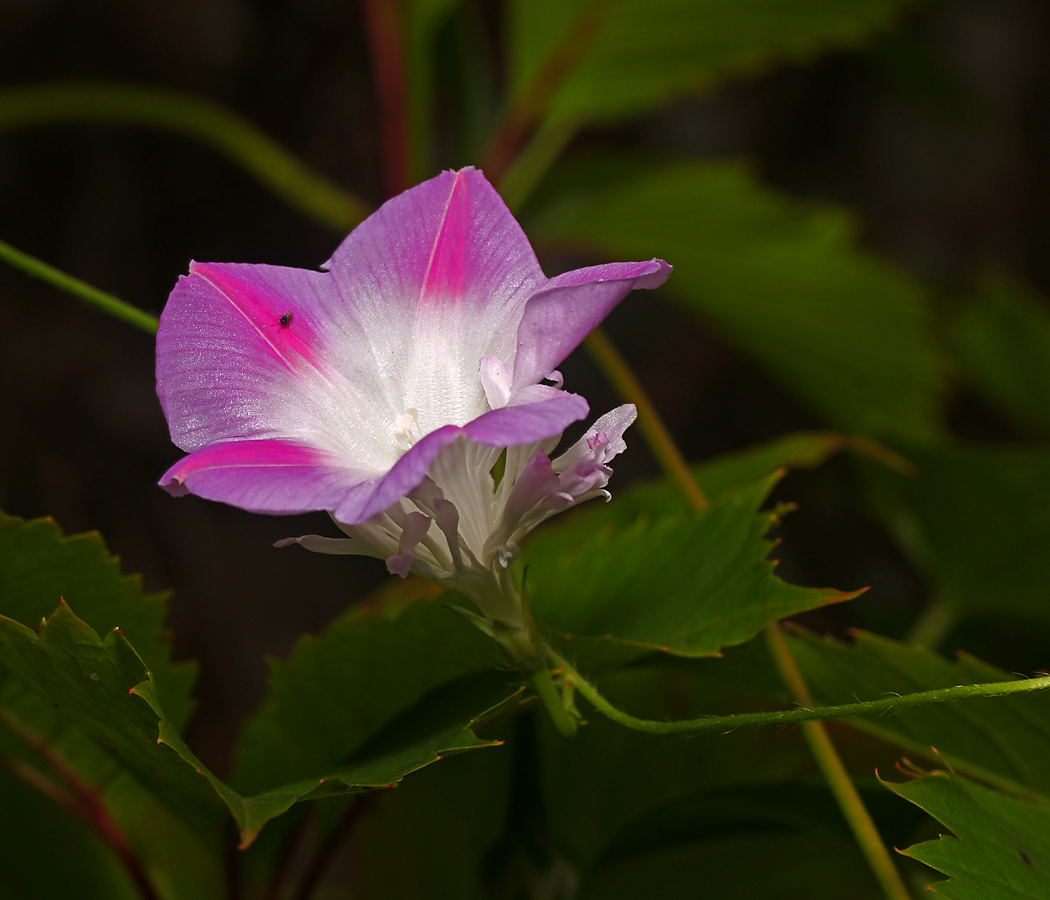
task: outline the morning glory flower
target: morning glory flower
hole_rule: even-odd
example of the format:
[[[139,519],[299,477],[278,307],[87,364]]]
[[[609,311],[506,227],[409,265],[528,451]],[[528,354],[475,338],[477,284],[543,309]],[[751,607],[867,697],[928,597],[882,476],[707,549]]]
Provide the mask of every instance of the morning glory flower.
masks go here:
[[[323,553],[371,555],[383,559],[393,574],[417,573],[463,593],[477,606],[472,618],[520,658],[529,639],[529,618],[508,570],[524,535],[544,519],[572,505],[606,494],[610,460],[624,449],[623,434],[636,415],[628,404],[601,416],[578,443],[551,459],[565,427],[589,414],[586,400],[564,390],[557,366],[631,289],[661,286],[671,270],[662,260],[592,266],[547,279],[518,223],[480,172],[470,168],[440,175],[390,200],[348,236],[320,272],[268,265],[193,263],[175,287],[161,317],[157,341],[157,390],[175,443],[189,453],[164,475],[160,483],[175,495],[189,493],[264,514],[327,511],[346,537],[305,536],[284,541]]]

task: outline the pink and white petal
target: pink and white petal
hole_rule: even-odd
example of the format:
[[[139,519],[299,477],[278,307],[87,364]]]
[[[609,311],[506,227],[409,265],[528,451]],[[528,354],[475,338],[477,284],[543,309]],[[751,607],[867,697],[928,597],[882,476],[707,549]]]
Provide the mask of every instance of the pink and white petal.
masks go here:
[[[628,293],[635,289],[652,289],[664,284],[672,268],[662,260],[655,259],[647,262],[616,263],[590,267],[569,272],[551,279],[529,299],[517,332],[514,363],[513,392],[546,378],[561,363]]]
[[[554,392],[558,395],[537,401],[504,407],[486,413],[467,424],[463,429],[475,443],[493,447],[508,447],[539,442],[561,434],[569,424],[585,417],[590,409],[582,396],[561,392]]]
[[[354,489],[338,502],[328,507],[337,522],[346,525],[360,524],[383,511],[418,487],[426,478],[429,467],[444,447],[465,437],[465,429],[449,424],[427,435],[415,444],[384,474],[380,474],[367,484]]]
[[[274,435],[279,430],[286,397],[298,394],[297,387],[323,367],[324,347],[320,345],[317,328],[308,310],[311,296],[328,289],[323,274],[268,266],[191,263],[191,274],[180,278],[162,314],[157,339],[157,389],[175,444],[190,451],[215,441]]]
[[[506,405],[511,407],[536,403],[564,396],[568,393],[553,385],[539,384],[532,384],[526,386],[511,396]]]
[[[373,335],[389,330],[394,319],[399,329],[412,324],[423,309],[445,308],[471,332],[459,337],[479,346],[473,356],[474,372],[479,358],[487,354],[507,358],[513,353],[517,321],[527,298],[546,281],[528,239],[504,203],[480,171],[468,168],[456,172],[448,171],[389,200],[346,238],[323,268],[329,269],[352,312]],[[394,350],[406,335],[388,342]]]
[[[157,389],[176,445],[192,451],[211,443],[252,438],[287,440],[347,454],[362,468],[387,469],[398,456],[390,424],[405,410],[399,399],[388,397],[389,384],[371,360],[369,338],[347,318],[329,274],[263,265],[194,263],[189,276],[180,279],[162,315],[157,340]]]
[[[510,398],[510,393],[512,373],[503,361],[493,356],[483,356],[480,361],[479,374],[488,405],[493,409],[500,408],[506,405]]]
[[[546,281],[529,241],[499,195],[478,169],[466,168],[459,171],[447,171],[387,201],[348,236],[323,267],[331,272],[340,288],[360,314],[372,307],[381,317],[389,315],[392,302],[413,309],[432,304],[453,304],[477,313],[484,309],[524,300]]]
[[[331,509],[355,495],[366,491],[377,476],[375,472],[357,469],[345,457],[326,451],[278,440],[250,440],[214,444],[189,454],[169,469],[159,483],[175,496],[191,493],[206,499],[224,502],[252,512],[276,514],[292,514]]]
[[[478,375],[479,362],[485,355],[509,360],[515,349],[518,323],[527,300],[546,281],[525,235],[491,185],[473,168],[456,172],[446,172],[390,200],[364,222],[346,239],[326,265],[343,300],[344,318],[368,334],[368,349],[362,359],[375,377],[374,391],[385,398],[386,405],[418,410],[423,434],[446,424],[464,425],[489,408]],[[353,360],[338,354],[333,361],[341,370],[353,364]]]
[[[396,575],[402,578],[407,578],[412,566],[418,562],[414,553],[402,553],[387,557],[386,562],[388,572],[392,575]]]

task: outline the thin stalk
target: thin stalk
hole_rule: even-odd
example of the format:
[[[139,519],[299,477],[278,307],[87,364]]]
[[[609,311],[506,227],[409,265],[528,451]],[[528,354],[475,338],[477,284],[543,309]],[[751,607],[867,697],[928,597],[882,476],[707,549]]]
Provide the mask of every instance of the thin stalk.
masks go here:
[[[841,711],[851,706],[814,710],[812,698],[777,624],[767,627],[767,635],[782,678],[795,700],[802,708],[792,713],[811,713],[790,721],[801,721],[807,743],[872,869],[889,900],[906,900],[909,895],[860,797],[823,725],[817,719],[858,714]],[[703,510],[707,502],[677,447],[632,371],[601,329],[596,329],[587,340],[588,348],[625,398],[635,403],[639,410],[639,424],[652,450],[667,473],[677,481],[695,509]],[[709,718],[700,729],[699,723],[648,723],[649,730],[659,733],[673,733],[649,726],[663,724],[674,724],[678,730],[695,731],[732,727],[732,720],[742,724],[761,724],[763,719],[744,716],[715,717],[724,721],[717,725]],[[907,705],[933,701],[931,691],[913,695]],[[894,701],[905,698],[890,698],[884,708],[894,708]],[[614,708],[607,704],[608,709],[597,708],[611,718],[610,711]],[[581,687],[581,693],[594,703],[594,699]],[[638,727],[642,721],[631,718],[634,724],[627,727]]]
[[[934,649],[940,646],[952,631],[958,620],[955,608],[942,597],[937,597],[930,603],[912,626],[906,637],[907,643],[919,644]]]
[[[782,725],[808,721],[880,714],[884,712],[973,697],[994,697],[1050,688],[1050,675],[1021,680],[958,686],[909,694],[895,695],[877,700],[821,707],[717,716],[707,716],[689,720],[667,721],[640,719],[615,707],[560,654],[552,648],[547,648],[547,656],[553,667],[561,672],[563,680],[577,691],[600,713],[625,727],[652,734],[696,734],[710,732],[726,732],[742,726],[761,725]]]
[[[577,731],[577,722],[567,708],[552,678],[550,670],[544,666],[537,670],[531,677],[530,682],[548,713],[555,728],[562,737],[569,738],[574,737]]]
[[[352,833],[361,816],[371,804],[365,797],[351,799],[345,812],[322,841],[313,860],[293,896],[293,900],[308,900],[313,894],[339,847]]]
[[[518,95],[505,114],[500,124],[482,155],[482,169],[491,182],[497,185],[531,130],[541,120],[558,89],[583,56],[600,26],[602,15],[602,4],[596,0],[588,0],[568,32],[555,47],[540,66],[532,80]]]
[[[32,276],[40,279],[76,296],[110,315],[123,320],[148,333],[155,335],[158,327],[158,321],[156,317],[144,312],[112,295],[98,289],[0,241],[0,258],[8,263]]]
[[[217,104],[189,94],[162,89],[102,83],[71,83],[0,90],[0,131],[32,126],[75,122],[125,124],[152,127],[177,133],[211,147],[295,208],[345,234],[371,212],[367,205],[329,180],[309,170],[296,157],[243,117]]]
[[[545,123],[539,127],[506,169],[498,184],[500,194],[510,209],[516,211],[520,209],[555,161],[577,133],[578,125],[570,120],[560,120],[555,123]]]
[[[361,8],[370,50],[382,138],[383,168],[387,196],[393,197],[411,186],[413,167],[410,136],[409,103],[402,24],[398,16],[396,0],[361,0]]]
[[[143,900],[161,900],[147,872],[123,830],[109,812],[96,789],[88,785],[38,736],[4,713],[0,712],[0,722],[36,753],[57,778],[65,790],[17,760],[5,761],[9,770],[77,816],[117,855]]]
[[[806,721],[801,724],[803,735],[815,760],[830,788],[861,850],[888,900],[910,900],[910,895],[862,799],[822,723],[815,721]],[[813,700],[801,672],[779,627],[775,624],[767,628],[766,633],[771,653],[782,679],[795,701],[803,706],[812,707]]]
[[[670,478],[677,482],[694,509],[700,511],[707,508],[708,500],[693,476],[685,460],[644,389],[622,356],[601,328],[597,328],[585,341],[587,348],[624,399],[635,404],[638,410],[638,426],[657,460]]]
[[[282,843],[276,862],[273,874],[263,900],[279,900],[283,895],[297,857],[302,851],[309,828],[316,823],[316,814],[302,816]]]
[[[229,819],[225,828],[222,842],[223,846],[223,863],[227,900],[241,900],[243,893],[243,884],[241,864],[242,857],[239,832],[233,820]]]

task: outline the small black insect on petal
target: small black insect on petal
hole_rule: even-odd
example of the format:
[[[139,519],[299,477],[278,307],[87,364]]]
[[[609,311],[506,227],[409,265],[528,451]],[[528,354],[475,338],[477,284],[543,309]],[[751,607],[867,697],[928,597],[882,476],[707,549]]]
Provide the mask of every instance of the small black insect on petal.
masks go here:
[[[293,318],[293,313],[289,311],[283,314],[280,318],[279,323],[282,328],[288,327],[291,323]]]

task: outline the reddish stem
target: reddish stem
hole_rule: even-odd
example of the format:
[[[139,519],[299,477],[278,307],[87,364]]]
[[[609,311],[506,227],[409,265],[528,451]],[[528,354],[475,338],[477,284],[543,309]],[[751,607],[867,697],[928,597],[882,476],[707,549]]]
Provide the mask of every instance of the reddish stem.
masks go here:
[[[361,0],[361,8],[372,60],[382,139],[383,167],[386,193],[391,197],[407,189],[411,184],[410,131],[408,113],[408,98],[402,30],[397,8],[398,0]]]
[[[117,855],[144,900],[161,900],[126,835],[105,806],[97,790],[87,784],[38,736],[7,715],[0,713],[0,722],[32,749],[50,769],[65,788],[64,790],[35,771],[14,760],[3,759],[9,770],[83,820]]]
[[[340,846],[352,833],[361,816],[372,806],[372,800],[367,795],[351,799],[345,812],[319,846],[312,862],[307,871],[294,896],[294,900],[309,900]]]
[[[592,0],[586,3],[569,31],[546,58],[531,82],[508,110],[482,156],[482,169],[490,181],[497,184],[532,129],[542,117],[558,88],[579,62],[599,29],[601,17],[601,4]]]

